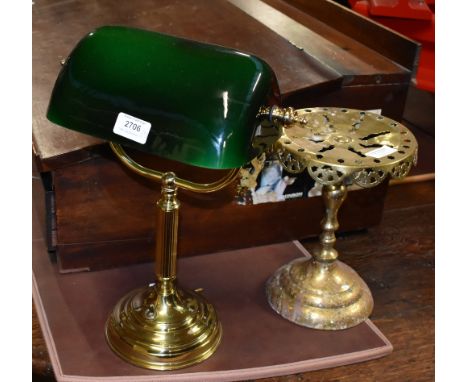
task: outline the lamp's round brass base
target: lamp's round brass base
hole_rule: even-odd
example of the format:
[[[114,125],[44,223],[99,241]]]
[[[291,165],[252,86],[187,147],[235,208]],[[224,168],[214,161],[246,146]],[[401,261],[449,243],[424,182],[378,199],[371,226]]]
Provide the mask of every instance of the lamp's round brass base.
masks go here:
[[[278,269],[267,282],[266,291],[269,304],[275,311],[285,318],[297,324],[316,329],[334,330],[345,329],[357,325],[363,321],[371,314],[373,307],[373,299],[370,291],[366,284],[352,268],[339,261],[335,261],[331,263],[320,263],[310,259],[303,258],[294,260]]]
[[[214,353],[221,340],[222,330],[213,306],[207,302],[204,298],[196,293],[173,288],[160,288],[153,286],[134,290],[125,296],[118,302],[107,321],[106,328],[106,334],[107,342],[115,353],[125,360],[137,366],[159,370],[170,370],[186,367],[205,360]]]

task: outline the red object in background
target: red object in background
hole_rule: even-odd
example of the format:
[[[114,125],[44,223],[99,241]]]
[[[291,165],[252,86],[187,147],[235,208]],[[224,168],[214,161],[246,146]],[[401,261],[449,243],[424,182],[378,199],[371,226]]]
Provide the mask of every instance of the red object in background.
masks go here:
[[[421,43],[422,47],[419,58],[419,63],[416,75],[416,86],[421,89],[435,93],[435,0],[348,0],[353,10],[382,24],[404,35]]]

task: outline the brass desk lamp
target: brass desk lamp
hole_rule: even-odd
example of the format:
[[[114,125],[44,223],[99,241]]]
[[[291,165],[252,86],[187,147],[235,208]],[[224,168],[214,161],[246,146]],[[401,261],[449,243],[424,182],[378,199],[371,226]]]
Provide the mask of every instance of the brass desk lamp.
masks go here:
[[[176,265],[179,203],[177,199],[177,187],[196,192],[216,192],[236,178],[237,169],[257,155],[279,138],[283,124],[297,120],[293,110],[269,106],[280,103],[276,77],[270,67],[259,58],[233,50],[142,30],[124,27],[102,27],[85,36],[77,45],[64,63],[55,85],[47,114],[48,119],[56,124],[110,141],[112,149],[124,165],[139,175],[162,182],[162,197],[157,203],[156,262],[156,283],[131,292],[119,301],[110,315],[106,327],[106,338],[113,351],[127,361],[145,368],[164,370],[185,367],[201,361],[213,354],[220,342],[222,330],[214,308],[198,293],[181,289],[176,282]],[[190,165],[214,169],[232,169],[221,180],[210,184],[200,184],[177,178],[173,172],[163,173],[142,166],[128,156],[121,145],[133,148]]]

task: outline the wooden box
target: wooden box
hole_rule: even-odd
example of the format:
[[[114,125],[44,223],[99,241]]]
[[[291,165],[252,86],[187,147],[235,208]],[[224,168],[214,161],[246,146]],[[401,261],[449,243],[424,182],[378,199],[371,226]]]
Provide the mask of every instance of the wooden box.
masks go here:
[[[418,51],[418,45],[330,1],[270,0],[203,0],[165,1],[138,0],[127,2],[74,0],[66,2],[38,2],[33,7],[33,145],[37,168],[42,177],[46,197],[49,249],[55,253],[62,272],[102,269],[149,260],[153,257],[155,203],[159,195],[159,187],[130,173],[116,160],[105,142],[54,125],[45,118],[48,101],[60,64],[83,35],[100,25],[113,24],[134,26],[235,48],[252,53],[266,60],[276,72],[283,97],[283,105],[298,107],[329,105],[365,109],[380,109],[383,114],[397,120],[401,118],[408,87],[412,77]],[[321,198],[317,197],[256,205],[241,206],[234,202],[235,186],[211,195],[196,195],[180,192],[182,203],[179,246],[180,256],[193,255],[304,238],[319,233],[319,224],[323,211]],[[350,192],[340,216],[342,230],[362,229],[376,224],[380,221],[386,188],[385,184],[373,189]],[[223,173],[191,167],[168,161],[135,154],[143,161],[159,169],[175,171],[179,176],[201,181],[218,179]]]

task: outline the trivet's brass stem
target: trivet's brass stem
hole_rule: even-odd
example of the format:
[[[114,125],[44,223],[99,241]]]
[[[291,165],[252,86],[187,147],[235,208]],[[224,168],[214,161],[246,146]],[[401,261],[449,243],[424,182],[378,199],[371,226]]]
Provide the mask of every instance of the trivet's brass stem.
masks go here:
[[[326,210],[325,215],[321,223],[323,231],[320,236],[320,245],[314,255],[316,261],[322,263],[330,263],[336,260],[338,256],[338,253],[334,247],[336,240],[335,232],[339,227],[337,216],[340,207],[347,195],[347,187],[342,184],[337,185],[324,185],[322,191],[323,198]]]

